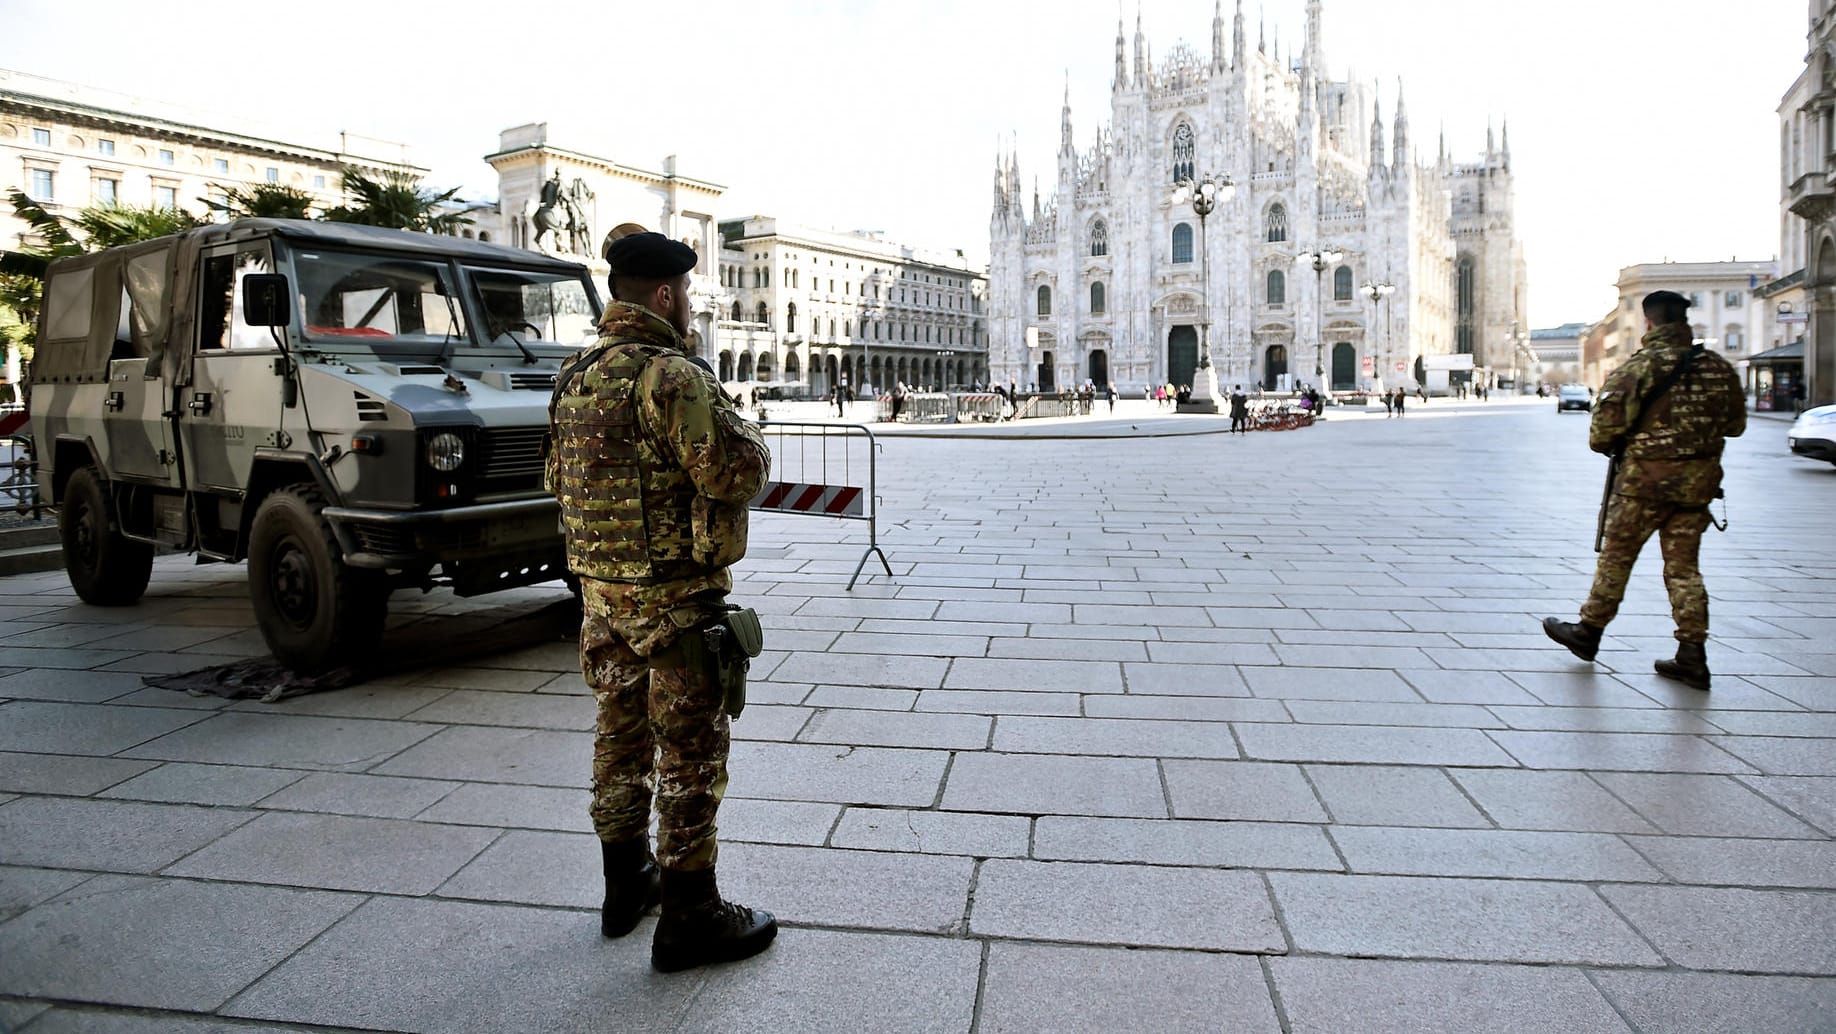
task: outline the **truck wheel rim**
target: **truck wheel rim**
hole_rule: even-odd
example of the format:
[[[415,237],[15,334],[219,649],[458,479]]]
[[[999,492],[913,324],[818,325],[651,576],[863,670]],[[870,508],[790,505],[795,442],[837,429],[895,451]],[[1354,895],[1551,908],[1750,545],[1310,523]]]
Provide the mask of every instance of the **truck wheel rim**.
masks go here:
[[[96,510],[84,504],[77,510],[74,529],[76,552],[80,563],[86,570],[94,570],[97,565],[100,538]]]
[[[296,539],[289,537],[275,546],[269,586],[271,599],[282,618],[295,629],[303,629],[312,623],[317,607],[317,595],[311,559]]]

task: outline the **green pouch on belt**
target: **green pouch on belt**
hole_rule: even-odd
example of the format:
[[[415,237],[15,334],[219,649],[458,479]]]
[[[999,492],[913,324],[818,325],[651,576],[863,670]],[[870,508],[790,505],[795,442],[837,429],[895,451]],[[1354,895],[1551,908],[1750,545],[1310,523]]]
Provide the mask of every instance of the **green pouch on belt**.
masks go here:
[[[714,659],[714,671],[723,693],[726,713],[736,719],[744,709],[746,697],[746,680],[751,658],[758,656],[763,648],[763,631],[756,612],[752,608],[731,608],[720,621],[703,631],[705,645]]]

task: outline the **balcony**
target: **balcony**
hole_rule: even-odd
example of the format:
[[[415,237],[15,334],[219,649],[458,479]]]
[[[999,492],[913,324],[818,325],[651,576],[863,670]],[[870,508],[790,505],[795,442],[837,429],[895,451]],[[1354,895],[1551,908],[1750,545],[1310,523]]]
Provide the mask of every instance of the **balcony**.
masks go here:
[[[1836,187],[1827,171],[1814,171],[1805,174],[1791,184],[1788,191],[1788,206],[1793,213],[1814,224],[1827,221],[1836,211]]]

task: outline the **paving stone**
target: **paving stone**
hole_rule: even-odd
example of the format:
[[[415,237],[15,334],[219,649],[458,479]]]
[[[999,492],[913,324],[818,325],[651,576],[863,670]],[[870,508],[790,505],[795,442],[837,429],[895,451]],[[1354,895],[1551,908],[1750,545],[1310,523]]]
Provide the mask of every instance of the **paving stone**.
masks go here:
[[[1643,855],[1679,883],[1696,884],[1836,889],[1836,841],[1639,836],[1626,838]]]
[[[1705,737],[1657,734],[1496,731],[1489,735],[1526,768],[1687,773],[1748,773],[1756,771],[1744,761],[1724,751]]]
[[[1656,832],[1656,828],[1583,772],[1494,769],[1451,769],[1447,772],[1499,826],[1509,829],[1634,833]]]
[[[596,877],[603,869],[598,837],[588,834],[512,830],[495,840],[455,871],[448,870],[432,892],[441,897],[597,910],[605,896],[605,883]]]
[[[1290,714],[1280,701],[1255,699],[1246,697],[1139,696],[1132,693],[1125,695],[1094,695],[1084,698],[1084,713],[1092,718],[1164,719],[1191,721],[1226,722],[1230,721],[1279,722],[1291,720]]]
[[[1628,1019],[1644,1031],[1671,1034],[1725,1034],[1730,1031],[1813,1032],[1828,1029],[1830,1017],[1836,1016],[1836,980],[1799,977],[1742,976],[1725,974],[1604,970],[1594,972],[1594,981]]]
[[[1288,710],[1295,721],[1303,723],[1410,727],[1497,728],[1504,724],[1484,708],[1468,705],[1409,703],[1390,703],[1293,699],[1286,702]]]
[[[1343,863],[1320,827],[1303,824],[1235,821],[1221,822],[1057,816],[1043,816],[1034,822],[1033,857],[1044,860],[1127,862],[1186,866],[1343,871]]]
[[[286,1034],[293,1029],[262,1023],[249,1023],[218,1020],[172,1012],[107,1012],[89,1008],[58,1008],[44,1014],[32,1029],[35,1034]],[[4,1011],[0,1011],[0,1022],[4,1022]]]
[[[1836,752],[1827,740],[1809,739],[1792,737],[1720,736],[1710,738],[1710,742],[1751,764],[1767,775],[1836,776]]]
[[[1270,760],[1435,765],[1510,766],[1515,762],[1481,731],[1466,729],[1438,729],[1325,725],[1239,723],[1233,726],[1240,740],[1246,757]]]
[[[1240,669],[1252,692],[1259,697],[1293,699],[1421,702],[1421,698],[1392,671],[1371,669],[1309,668],[1281,668],[1246,666]]]
[[[0,1000],[0,1030],[15,1031],[22,1030],[26,1024],[45,1014],[52,1007],[47,1003],[22,1000]]]
[[[1128,694],[1199,696],[1204,697],[1248,697],[1250,691],[1238,669],[1228,664],[1126,663],[1123,668]]]
[[[1328,818],[1298,765],[1235,761],[1168,761],[1162,766],[1175,817],[1293,822],[1325,822]]]
[[[1236,758],[1237,749],[1228,727],[1214,723],[1118,719],[1002,716],[994,726],[993,749],[1013,753],[1073,754],[1095,756]]]
[[[951,755],[944,751],[833,745],[735,742],[729,757],[729,796],[768,799],[916,807],[929,807],[935,800]]]
[[[794,739],[810,720],[812,713],[810,708],[765,704],[752,699],[748,704],[741,718],[733,721],[730,727],[730,735],[734,740],[787,741]]]
[[[1249,872],[994,859],[982,863],[970,923],[973,934],[996,937],[1254,952],[1281,952],[1285,944],[1262,881]],[[1064,902],[1079,902],[1079,908],[1065,908]]]
[[[1081,624],[1115,625],[1122,626],[1135,625],[1151,627],[1185,625],[1203,627],[1213,625],[1205,609],[1196,607],[1131,606],[1105,603],[1079,603],[1074,606],[1074,622]],[[1100,598],[1111,598],[1111,594],[1103,593]]]
[[[1836,777],[1745,776],[1740,780],[1799,817],[1818,827],[1827,834],[1836,836]]]
[[[1692,887],[1608,885],[1599,892],[1670,960],[1689,969],[1817,975],[1836,975],[1836,939],[1829,935],[1836,926],[1836,895],[1813,891],[1730,889]]]
[[[1664,876],[1618,838],[1610,834],[1477,829],[1427,829],[1345,825],[1328,830],[1352,872],[1403,875],[1462,876],[1587,881],[1662,881]]]
[[[959,932],[967,906],[974,862],[966,857],[741,844],[729,844],[721,851],[720,876],[723,895],[773,911],[781,920],[797,924],[939,933]]]
[[[925,711],[995,715],[1014,714],[1035,714],[1068,716],[1080,714],[1082,697],[1069,693],[927,690],[918,695],[915,710]]]
[[[953,662],[942,688],[965,690],[1034,691],[1043,692],[1122,693],[1121,665],[1113,662],[997,659],[991,658],[959,658]]]
[[[1282,663],[1273,650],[1266,642],[1231,642],[1149,641],[1147,645],[1150,661],[1157,663],[1184,663],[1204,665],[1236,664],[1241,665],[1274,666]]]
[[[407,716],[415,721],[443,724],[467,724],[582,731],[592,731],[596,712],[591,702],[563,695],[534,695],[528,692],[492,692],[460,689],[446,694]],[[532,673],[546,681],[547,673]]]
[[[1166,817],[1167,808],[1156,763],[1145,758],[1102,758],[1067,756],[971,753],[959,755],[951,767],[941,806],[949,810],[1028,814],[1078,814],[1147,817]]]
[[[144,686],[137,674],[43,669],[0,677],[0,698],[58,701],[70,703],[94,703],[108,700],[141,690]]]
[[[940,854],[957,854],[975,857],[1027,857],[1032,823],[1021,816],[896,809],[849,808],[835,827],[831,842],[835,847],[871,850]]]
[[[404,722],[227,712],[211,715],[196,724],[145,743],[127,752],[123,756],[166,760],[348,771],[366,768],[435,733],[438,727]],[[194,722],[200,715],[187,713]]]
[[[0,750],[50,754],[111,755],[210,717],[191,710],[16,700],[0,705]]]
[[[1515,1034],[1621,1034],[1631,1031],[1580,970],[1522,966],[1483,966],[1455,963],[1353,959],[1279,958],[1270,965],[1293,1034],[1336,1034],[1354,1030],[1369,1034],[1458,1034],[1507,1028]]]
[[[1608,708],[1541,706],[1531,707],[1493,706],[1487,709],[1513,729],[1549,731],[1692,734],[1713,734],[1721,730],[1697,713],[1666,709],[1642,708]]]
[[[1140,662],[1147,659],[1146,644],[1140,640],[1093,638],[1030,638],[994,638],[989,642],[987,656],[992,658]]]
[[[327,933],[293,955],[221,1011],[228,1015],[337,1026],[440,1034],[455,1031],[580,1031],[605,1029],[608,1003],[616,1003],[620,1028],[634,1030],[667,1030],[699,984],[657,979],[648,967],[648,930],[608,943],[599,934],[597,917],[571,911],[447,901],[380,897],[370,900]],[[505,988],[515,988],[516,1009],[506,1014]],[[425,945],[444,945],[445,951],[425,951]]]
[[[90,799],[25,797],[0,807],[0,844],[6,845],[0,859],[9,864],[117,872],[155,872],[253,819],[256,813],[240,810]]]
[[[819,1032],[926,1032],[971,1029],[981,957],[980,948],[971,941],[846,931],[786,929],[770,951],[741,965],[712,967],[677,1029],[686,1032],[722,1032],[740,1030]]]
[[[443,729],[379,764],[368,770],[377,774],[434,779],[572,787],[584,786],[589,780],[593,737],[591,733],[462,726]],[[435,726],[416,726],[430,730]]]
[[[7,920],[45,901],[52,899],[92,877],[89,873],[0,865],[0,922]]]
[[[1734,779],[1708,775],[1621,773],[1597,773],[1594,778],[1665,833],[1702,836],[1816,838],[1817,832],[1764,800]]]
[[[810,707],[816,707],[906,711],[912,710],[920,695],[919,691],[911,690],[848,686],[817,686],[800,702]]]
[[[417,674],[412,684],[453,689],[510,692],[531,692],[551,680],[551,675],[545,671],[480,667],[476,668],[443,668]]]
[[[837,804],[735,798],[730,795],[721,802],[718,814],[718,838],[721,843],[738,842],[819,846],[827,842],[843,809]],[[584,799],[578,810],[583,828],[590,828]]]
[[[1259,966],[1252,958],[1207,953],[996,942],[990,946],[978,1030],[990,1034],[999,1032],[1149,1030],[1170,1034],[1181,1032],[1278,1032],[1281,1028]]]
[[[893,712],[862,710],[818,709],[796,737],[799,741],[884,746],[977,750],[987,747],[993,720],[985,716],[928,712]]]
[[[452,793],[463,784],[446,781],[337,773],[315,773],[260,801],[261,808],[379,818],[414,818]],[[511,791],[520,788],[467,786],[463,789]]]
[[[1836,713],[1807,713],[1803,711],[1745,711],[1727,710],[1714,712],[1712,716],[1713,724],[1724,731],[1742,736],[1797,737],[1836,739]]]
[[[318,814],[270,812],[166,869],[166,874],[209,879],[412,895],[428,893],[492,842],[498,831],[472,827]]]
[[[0,971],[0,993],[67,1000],[209,1012],[351,911],[361,900],[354,896],[324,892],[102,875],[0,926],[0,956],[10,960]]]
[[[941,658],[863,654],[832,654],[810,652],[793,654],[770,673],[773,681],[813,684],[852,685],[915,689],[935,689],[941,687],[949,662]]]
[[[1541,701],[1500,672],[1430,669],[1403,669],[1396,673],[1429,701],[1439,703],[1487,705],[1539,705]]]
[[[0,789],[19,793],[87,796],[129,779],[156,766],[158,762],[93,757],[19,753],[0,753]]]
[[[1299,873],[1279,872],[1268,875],[1293,944],[1301,952],[1340,955],[1492,961],[1660,966],[1664,962],[1587,887],[1529,881]]]
[[[100,797],[207,805],[248,806],[301,779],[305,773],[294,770],[180,763],[167,763],[103,791]]]
[[[1345,766],[1309,765],[1305,769],[1336,823],[1362,825],[1461,828],[1484,828],[1491,824],[1442,772],[1425,768],[1358,765]]]

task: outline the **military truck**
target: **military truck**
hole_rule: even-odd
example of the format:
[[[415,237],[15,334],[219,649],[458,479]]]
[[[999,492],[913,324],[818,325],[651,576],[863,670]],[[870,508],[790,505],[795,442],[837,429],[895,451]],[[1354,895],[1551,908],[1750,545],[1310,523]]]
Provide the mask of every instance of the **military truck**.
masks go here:
[[[527,251],[464,239],[346,224],[245,218],[56,262],[49,267],[40,319],[32,410],[41,494],[56,505],[70,584],[85,602],[106,606],[133,605],[147,589],[155,550],[193,551],[201,562],[247,562],[250,595],[261,632],[277,660],[304,671],[359,661],[378,644],[391,590],[445,584],[464,597],[561,578],[567,573],[555,502],[543,486],[548,401],[560,362],[592,338],[601,303],[585,267]]]

